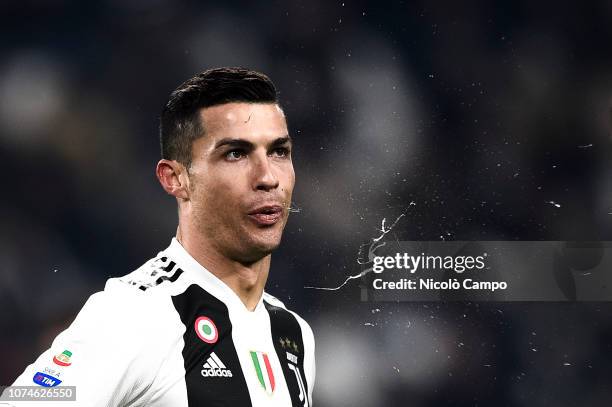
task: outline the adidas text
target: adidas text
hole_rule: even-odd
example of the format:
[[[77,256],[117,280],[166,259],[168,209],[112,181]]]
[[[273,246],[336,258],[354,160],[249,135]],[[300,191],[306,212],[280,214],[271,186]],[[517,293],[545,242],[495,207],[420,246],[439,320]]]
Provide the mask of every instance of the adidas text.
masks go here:
[[[228,369],[221,369],[219,368],[215,369],[212,368],[208,369],[202,369],[200,374],[204,377],[232,377],[232,372]]]

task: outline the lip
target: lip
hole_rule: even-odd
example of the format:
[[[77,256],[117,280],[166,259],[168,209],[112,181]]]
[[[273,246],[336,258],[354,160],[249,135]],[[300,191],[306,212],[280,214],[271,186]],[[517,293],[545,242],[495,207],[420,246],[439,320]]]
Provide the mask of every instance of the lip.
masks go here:
[[[283,209],[282,205],[273,204],[275,205],[266,205],[260,206],[249,212],[248,215],[255,223],[261,226],[267,226],[274,225],[282,219]]]

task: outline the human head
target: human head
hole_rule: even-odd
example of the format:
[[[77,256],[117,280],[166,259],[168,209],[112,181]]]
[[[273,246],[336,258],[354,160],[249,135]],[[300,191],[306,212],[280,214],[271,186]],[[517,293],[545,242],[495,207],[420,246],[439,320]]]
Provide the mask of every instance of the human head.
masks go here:
[[[158,164],[156,173],[164,189],[177,198],[179,209],[179,240],[184,244],[190,240],[199,240],[197,246],[243,263],[253,262],[267,255],[278,246],[288,215],[295,178],[291,157],[291,143],[284,114],[278,103],[274,86],[265,75],[239,68],[221,68],[204,72],[187,81],[172,93],[162,115],[161,126],[162,158]]]

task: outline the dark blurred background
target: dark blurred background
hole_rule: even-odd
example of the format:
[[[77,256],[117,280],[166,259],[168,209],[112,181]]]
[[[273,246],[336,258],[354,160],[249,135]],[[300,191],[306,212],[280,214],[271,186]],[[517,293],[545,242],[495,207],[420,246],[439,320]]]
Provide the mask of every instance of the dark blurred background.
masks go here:
[[[424,2],[326,1],[217,2],[154,0],[109,0],[94,2],[26,0],[0,3],[0,157],[3,169],[0,232],[0,384],[10,384],[74,317],[89,295],[102,289],[107,277],[124,275],[167,246],[177,227],[175,201],[164,194],[153,174],[158,156],[157,119],[170,91],[195,73],[214,66],[239,65],[267,72],[278,86],[296,146],[293,159],[298,179],[293,203],[301,211],[292,214],[281,249],[275,254],[267,290],[304,316],[315,330],[318,362],[314,401],[317,406],[609,406],[612,400],[612,303],[477,303],[471,302],[361,303],[356,279],[337,291],[313,290],[305,286],[334,287],[361,270],[357,262],[359,247],[380,234],[382,218],[389,222],[404,213],[394,230],[394,239],[419,240],[612,240],[612,140],[610,136],[612,112],[612,3],[541,1]]]

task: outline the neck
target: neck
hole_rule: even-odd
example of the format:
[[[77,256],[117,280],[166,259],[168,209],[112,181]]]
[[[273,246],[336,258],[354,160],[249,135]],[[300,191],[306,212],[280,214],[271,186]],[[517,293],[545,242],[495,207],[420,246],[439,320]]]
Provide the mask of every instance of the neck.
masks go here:
[[[233,290],[249,311],[253,311],[257,305],[263,293],[270,267],[271,255],[268,255],[255,262],[246,264],[240,262],[229,258],[220,253],[207,239],[203,238],[197,234],[190,234],[182,233],[180,226],[178,227],[176,237],[186,251],[199,263]]]

